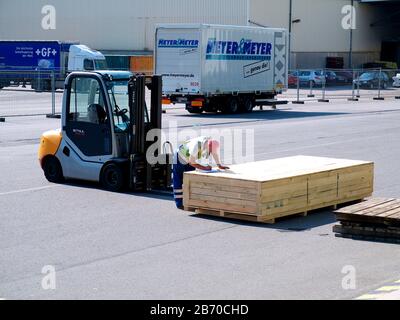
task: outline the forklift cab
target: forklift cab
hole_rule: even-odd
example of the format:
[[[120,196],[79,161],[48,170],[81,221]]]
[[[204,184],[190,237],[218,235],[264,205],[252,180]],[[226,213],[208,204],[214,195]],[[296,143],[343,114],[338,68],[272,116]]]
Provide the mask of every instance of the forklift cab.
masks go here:
[[[130,124],[135,114],[135,110],[130,111],[128,85],[130,80],[133,75],[129,72],[108,72],[106,73],[73,73],[67,78],[66,87],[66,99],[63,112],[63,130],[64,136],[69,143],[74,146],[83,159],[89,161],[99,161],[103,163],[108,160],[114,158],[128,157],[129,145],[129,132]],[[147,108],[145,108],[143,121],[149,124],[149,118]]]
[[[161,141],[146,141],[146,136],[151,129],[161,129],[161,92],[162,80],[160,76],[147,77],[141,76],[134,76],[131,72],[113,71],[102,71],[98,72],[73,72],[66,78],[63,102],[61,140],[54,158],[47,162],[52,156],[43,154],[39,157],[46,176],[50,181],[56,182],[60,176],[66,178],[100,182],[106,190],[119,191],[126,185],[135,191],[146,191],[154,189],[168,189],[170,185],[171,168],[170,163],[171,155],[165,155],[163,163],[151,164],[147,162],[146,155],[147,151],[151,145],[160,144]],[[146,86],[151,92],[150,115],[146,102]],[[62,171],[54,178],[50,178],[52,172]],[[54,167],[46,170],[46,162],[51,163]],[[160,150],[162,146],[158,146],[155,150]],[[46,136],[41,140],[46,143]]]

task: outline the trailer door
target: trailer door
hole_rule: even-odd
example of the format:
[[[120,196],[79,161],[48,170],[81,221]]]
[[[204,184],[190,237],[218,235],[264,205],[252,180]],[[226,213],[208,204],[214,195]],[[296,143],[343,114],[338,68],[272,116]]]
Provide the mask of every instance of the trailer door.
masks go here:
[[[196,94],[200,92],[201,85],[200,81],[201,77],[201,55],[200,44],[201,34],[199,29],[181,28],[183,29],[163,28],[158,28],[156,38],[156,52],[155,73],[163,76],[163,94]]]

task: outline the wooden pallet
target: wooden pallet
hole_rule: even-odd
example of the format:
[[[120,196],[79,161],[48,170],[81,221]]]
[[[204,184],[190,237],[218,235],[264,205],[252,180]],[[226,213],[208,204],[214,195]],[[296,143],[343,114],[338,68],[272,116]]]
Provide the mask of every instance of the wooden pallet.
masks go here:
[[[203,215],[224,218],[235,220],[238,220],[250,222],[268,224],[275,224],[279,218],[283,217],[278,215],[274,217],[270,216],[259,216],[234,212],[228,212],[221,210],[214,210],[203,208],[195,208],[185,207],[183,210],[192,212],[198,215]],[[291,215],[294,216],[306,217],[310,214],[318,210],[313,210],[310,212],[303,212]],[[330,206],[322,209],[336,210],[338,206]]]
[[[337,210],[335,213],[338,221],[349,222],[366,224],[389,226],[396,227],[396,226],[400,227],[400,200],[389,198],[372,198],[358,204]]]
[[[190,211],[195,213],[199,215],[206,215],[216,217],[228,218],[228,219],[245,221],[252,222],[256,222],[260,223],[271,224],[275,223],[275,219],[271,219],[267,220],[263,219],[263,217],[251,215],[244,214],[232,212],[228,212],[220,210],[218,211],[209,209],[195,208],[191,208],[185,207],[185,211]]]
[[[233,166],[229,172],[208,173],[192,172],[184,174],[184,207],[189,210],[206,211],[215,215],[226,217],[228,216],[250,221],[272,223],[277,219],[282,217],[301,214],[305,215],[310,211],[360,200],[373,194],[374,170],[374,164],[370,162],[325,158],[298,156]]]
[[[335,213],[340,225],[336,225],[333,230],[338,236],[348,238],[364,240],[385,241],[400,243],[400,200],[389,198],[372,198],[358,204],[337,210]]]

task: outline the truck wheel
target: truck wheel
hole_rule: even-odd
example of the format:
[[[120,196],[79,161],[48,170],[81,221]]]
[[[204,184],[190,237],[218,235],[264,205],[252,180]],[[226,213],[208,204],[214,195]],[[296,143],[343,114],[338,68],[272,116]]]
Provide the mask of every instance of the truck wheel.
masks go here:
[[[220,100],[215,98],[209,100],[208,104],[205,105],[204,111],[209,113],[213,113],[217,112],[221,109],[220,104]]]
[[[43,167],[44,173],[46,178],[49,182],[56,183],[60,183],[64,181],[64,178],[61,165],[57,158],[53,157],[46,158]]]
[[[237,98],[234,97],[229,99],[227,104],[224,109],[224,113],[230,114],[234,114],[238,113],[239,109],[239,102]]]
[[[102,171],[100,179],[100,182],[104,189],[110,191],[115,192],[119,192],[124,186],[124,181],[123,172],[121,168],[116,164],[114,163],[110,163],[105,166]]]
[[[253,110],[255,106],[254,101],[252,98],[247,98],[246,100],[245,98],[244,105],[244,112],[249,113],[251,113]]]
[[[187,110],[189,113],[194,114],[199,114],[203,113],[203,109],[201,108],[196,108],[188,107]]]

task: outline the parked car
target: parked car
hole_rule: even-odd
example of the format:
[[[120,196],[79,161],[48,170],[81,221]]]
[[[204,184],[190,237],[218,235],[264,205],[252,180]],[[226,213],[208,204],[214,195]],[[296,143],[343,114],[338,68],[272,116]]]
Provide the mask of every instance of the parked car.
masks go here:
[[[384,72],[373,71],[369,71],[364,73],[359,77],[360,78],[354,80],[354,84],[358,85],[363,88],[367,88],[372,89],[379,88],[379,84],[380,82],[380,87],[381,89],[385,89],[387,88],[389,83],[389,79],[388,75]]]
[[[327,86],[328,85],[336,85],[337,83],[337,76],[336,72],[332,71],[324,71],[323,74],[325,77]]]
[[[326,83],[326,79],[322,71],[311,70],[309,71],[299,71],[299,79],[301,84],[311,85],[316,86],[321,86]]]
[[[288,77],[288,86],[291,87],[296,87],[298,82],[298,78],[297,73],[292,73],[294,74],[289,74]]]
[[[393,78],[394,82],[393,83],[393,87],[400,87],[400,73],[399,73],[394,77]]]
[[[353,80],[353,73],[349,71],[335,71],[336,76],[336,80],[338,84],[351,84]]]

